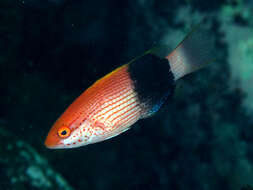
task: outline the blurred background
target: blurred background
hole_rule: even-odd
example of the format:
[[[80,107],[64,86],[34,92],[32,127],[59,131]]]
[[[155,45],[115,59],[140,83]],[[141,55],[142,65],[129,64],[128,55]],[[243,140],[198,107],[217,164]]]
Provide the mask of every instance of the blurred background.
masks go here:
[[[253,0],[182,0],[137,0],[127,1],[109,0],[105,1],[87,0],[17,0],[15,1],[0,1],[0,83],[1,89],[0,108],[0,189],[7,190],[47,189],[80,190],[121,189],[128,190],[155,189],[168,190],[249,190],[253,183],[253,30]],[[217,61],[199,72],[188,76],[179,82],[179,89],[174,98],[165,105],[161,111],[153,117],[138,122],[128,131],[110,140],[76,149],[50,150],[45,148],[43,144],[47,133],[56,119],[72,101],[96,80],[157,44],[165,43],[175,47],[190,30],[197,23],[208,29],[210,38],[214,40]]]

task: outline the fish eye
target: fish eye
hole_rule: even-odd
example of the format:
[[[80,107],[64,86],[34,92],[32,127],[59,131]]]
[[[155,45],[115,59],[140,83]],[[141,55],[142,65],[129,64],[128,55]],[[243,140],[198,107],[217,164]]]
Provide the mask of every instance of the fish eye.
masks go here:
[[[66,138],[69,137],[71,132],[69,128],[64,126],[64,127],[59,128],[58,131],[58,136],[62,138]]]

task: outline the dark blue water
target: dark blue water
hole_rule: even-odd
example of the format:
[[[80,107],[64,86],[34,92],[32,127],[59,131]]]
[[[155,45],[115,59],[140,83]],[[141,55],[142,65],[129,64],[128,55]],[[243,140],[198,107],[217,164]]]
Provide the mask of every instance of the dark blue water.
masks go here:
[[[48,0],[26,0],[22,1],[0,1],[0,84],[1,88],[0,111],[0,189],[72,189],[107,190],[111,189],[140,190],[144,189],[179,190],[250,190],[253,185],[253,140],[252,136],[253,92],[252,86],[253,76],[253,9],[251,1],[175,1],[138,0],[134,1]],[[52,150],[45,148],[43,144],[48,131],[53,123],[68,105],[83,91],[95,81],[114,69],[141,54],[148,49],[162,42],[171,45],[172,49],[197,23],[208,29],[208,37],[213,38],[215,43],[215,61],[204,69],[179,81],[175,96],[153,117],[138,122],[129,131],[110,140],[76,149]]]

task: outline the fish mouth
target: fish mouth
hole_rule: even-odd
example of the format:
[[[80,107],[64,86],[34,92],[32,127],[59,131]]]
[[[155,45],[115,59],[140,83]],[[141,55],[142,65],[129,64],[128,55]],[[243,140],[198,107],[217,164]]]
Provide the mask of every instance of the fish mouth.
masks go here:
[[[52,149],[59,149],[63,147],[59,146],[52,146],[46,145],[46,143],[43,144],[47,147],[45,148]]]

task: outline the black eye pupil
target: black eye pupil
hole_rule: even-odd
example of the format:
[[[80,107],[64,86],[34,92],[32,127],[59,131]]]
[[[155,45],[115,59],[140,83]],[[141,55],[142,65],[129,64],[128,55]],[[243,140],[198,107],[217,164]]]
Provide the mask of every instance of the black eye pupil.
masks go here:
[[[61,135],[66,135],[67,134],[66,130],[65,130],[61,132]]]

